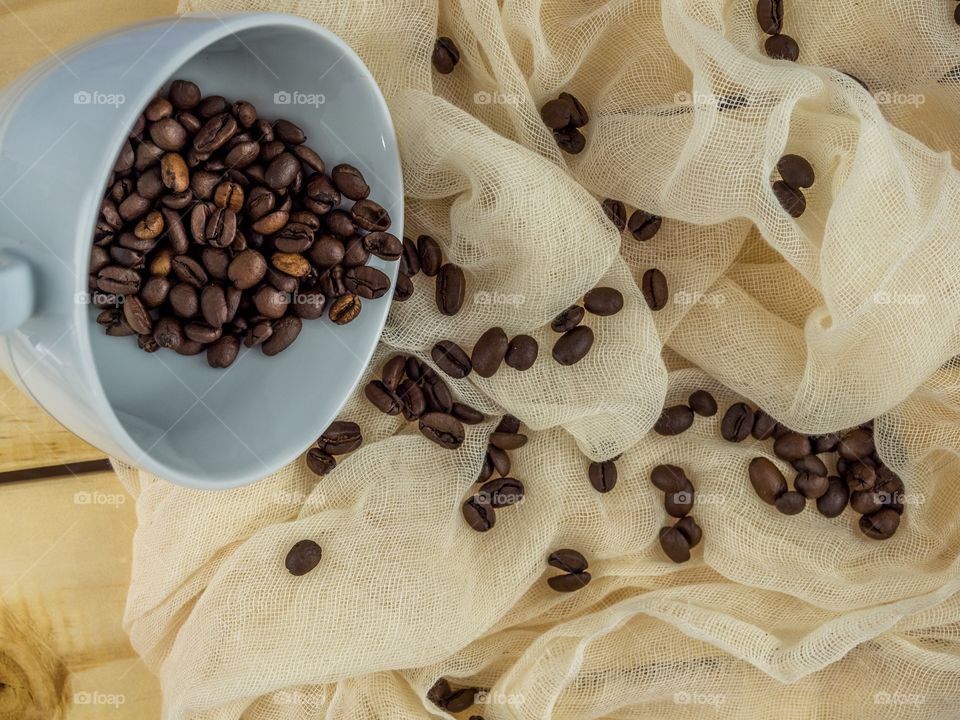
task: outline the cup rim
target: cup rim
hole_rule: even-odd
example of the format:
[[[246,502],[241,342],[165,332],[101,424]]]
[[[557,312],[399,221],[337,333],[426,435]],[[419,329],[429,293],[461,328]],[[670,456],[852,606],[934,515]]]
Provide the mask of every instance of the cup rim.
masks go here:
[[[327,28],[301,17],[282,13],[235,13],[217,14],[199,12],[183,14],[185,20],[216,19],[218,23],[187,41],[153,70],[158,82],[138,90],[132,101],[127,99],[120,126],[130,128],[159,88],[168,82],[185,63],[212,45],[231,35],[252,29],[273,27],[308,31],[322,41],[335,46],[375,91],[374,98],[385,120],[384,131],[392,137],[395,149],[398,145],[394,123],[385,98],[376,80],[364,62],[345,41]],[[120,459],[165,480],[193,489],[218,490],[240,487],[264,478],[281,469],[303,454],[306,448],[298,448],[276,456],[275,461],[248,471],[214,479],[184,473],[159,460],[135,441],[117,415],[102,383],[91,343],[92,320],[89,305],[77,302],[73,317],[83,362],[79,364],[92,396],[101,406],[98,416],[106,425],[106,430],[128,456]],[[75,293],[87,292],[90,234],[96,223],[101,203],[118,154],[127,136],[121,135],[103,157],[96,173],[101,182],[90,185],[99,191],[89,195],[77,227]],[[78,50],[130,30],[177,21],[173,16],[114,29],[89,39],[77,46]],[[392,295],[387,294],[388,303],[376,328],[376,341],[371,344],[360,370],[359,380],[377,349],[392,302]],[[405,196],[401,171],[398,175],[397,197]],[[399,149],[395,159],[400,170]]]

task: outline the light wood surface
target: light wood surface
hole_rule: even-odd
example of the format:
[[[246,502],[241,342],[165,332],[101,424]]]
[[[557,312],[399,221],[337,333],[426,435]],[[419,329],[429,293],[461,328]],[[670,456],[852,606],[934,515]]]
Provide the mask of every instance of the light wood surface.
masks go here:
[[[150,720],[161,717],[159,683],[136,656],[121,625],[130,573],[132,535],[136,525],[133,501],[112,473],[62,475],[42,480],[4,482],[4,474],[102,459],[104,454],[80,440],[42,412],[0,372],[0,616],[0,720]],[[0,86],[6,85],[29,66],[70,45],[98,33],[142,19],[175,13],[176,0],[0,0]]]

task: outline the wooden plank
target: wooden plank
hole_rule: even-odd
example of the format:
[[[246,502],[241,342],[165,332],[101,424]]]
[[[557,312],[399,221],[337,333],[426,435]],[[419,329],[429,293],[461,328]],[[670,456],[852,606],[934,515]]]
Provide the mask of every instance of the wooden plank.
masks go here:
[[[0,663],[0,718],[84,718],[148,719],[160,716],[159,684],[134,653],[121,624],[130,576],[131,541],[136,522],[134,504],[112,472],[0,485],[0,504],[8,521],[0,525]]]

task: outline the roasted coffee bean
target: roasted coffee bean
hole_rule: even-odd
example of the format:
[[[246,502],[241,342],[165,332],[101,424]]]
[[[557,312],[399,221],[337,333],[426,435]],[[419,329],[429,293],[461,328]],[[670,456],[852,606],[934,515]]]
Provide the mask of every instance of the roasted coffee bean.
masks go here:
[[[585,311],[583,307],[577,305],[573,305],[562,312],[551,322],[551,329],[556,332],[563,333],[570,331],[579,325],[584,317]]]
[[[138,337],[138,347],[145,352],[150,353],[157,352],[160,348],[159,344],[156,341],[152,334],[150,335],[142,335]]]
[[[145,253],[129,249],[125,247],[115,245],[110,248],[109,253],[111,260],[118,265],[127,268],[131,268],[135,270],[139,270],[143,268],[145,264]]]
[[[562,365],[568,366],[577,363],[587,355],[592,347],[594,340],[594,335],[591,327],[580,325],[563,334],[555,343],[552,352],[553,358]]]
[[[160,120],[150,125],[149,130],[150,138],[155,145],[162,150],[167,151],[178,151],[187,144],[188,136],[186,129],[178,122],[174,119],[169,117]]]
[[[265,179],[268,186],[275,190],[279,190],[289,187],[296,177],[297,173],[301,171],[301,167],[299,162],[295,156],[287,152],[283,152],[271,161],[266,170]]]
[[[329,316],[332,321],[336,324],[341,325],[349,323],[357,317],[361,310],[361,298],[357,295],[350,292],[339,297],[330,305]]]
[[[459,402],[453,404],[451,412],[457,419],[466,424],[473,425],[478,424],[483,421],[484,417],[483,413],[473,407]]]
[[[140,295],[142,301],[147,309],[154,309],[160,307],[167,300],[172,284],[168,278],[160,276],[155,276],[148,279],[143,285]]]
[[[144,112],[145,119],[150,122],[155,122],[164,118],[172,116],[174,109],[170,101],[163,97],[155,97],[147,106]]]
[[[569,103],[571,107],[570,124],[574,127],[579,128],[585,126],[589,121],[589,116],[586,109],[580,101],[572,94],[565,92],[561,92],[557,98],[562,101]]]
[[[570,126],[573,124],[573,117],[576,113],[576,106],[567,98],[558,98],[549,101],[543,105],[540,112],[541,118],[546,126],[552,130],[561,130]]]
[[[874,468],[865,463],[851,463],[849,467],[844,475],[850,487],[851,491],[869,490],[874,488],[876,483],[876,472]]]
[[[559,148],[563,151],[569,154],[579,154],[585,148],[586,140],[584,136],[578,129],[571,127],[565,128],[553,131],[554,138]]]
[[[812,499],[817,499],[823,496],[829,489],[829,482],[826,474],[817,474],[807,471],[801,471],[796,476],[794,480],[794,486],[796,490],[807,498]]]
[[[441,370],[451,377],[458,379],[466,377],[472,371],[472,364],[470,358],[462,348],[453,341],[443,340],[434,345],[431,354],[433,360]]]
[[[401,411],[406,419],[411,421],[420,417],[428,410],[428,405],[426,397],[422,389],[412,380],[408,378],[400,383],[397,387],[396,392],[403,404]]]
[[[799,472],[808,472],[814,475],[818,475],[827,476],[827,468],[823,461],[815,455],[812,454],[799,459],[791,461],[791,465]]]
[[[167,316],[159,319],[155,325],[153,334],[156,341],[160,347],[175,350],[177,350],[184,341],[184,338],[181,326],[174,318]]]
[[[584,306],[587,311],[595,315],[602,316],[608,316],[616,314],[622,309],[624,301],[622,294],[616,289],[608,287],[597,287],[587,292],[584,298]]]
[[[659,269],[654,268],[646,271],[642,277],[641,284],[641,290],[648,306],[651,310],[656,311],[663,309],[668,303],[669,295],[668,287],[666,279],[664,275]]]
[[[483,484],[478,494],[487,498],[491,506],[496,509],[507,507],[522,501],[524,497],[524,485],[517,479],[506,477],[500,477]]]
[[[395,391],[405,376],[406,356],[402,355],[395,355],[384,364],[381,377],[382,382],[390,389]]]
[[[449,316],[456,315],[462,307],[465,295],[466,283],[464,273],[460,267],[450,262],[441,266],[436,282],[436,304],[441,313]]]
[[[839,516],[847,506],[849,497],[849,490],[847,484],[839,477],[831,475],[828,479],[828,488],[826,492],[816,500],[817,510],[826,517],[831,518]]]
[[[230,264],[227,271],[227,276],[238,289],[245,290],[255,286],[265,277],[267,270],[267,264],[265,259],[258,251],[248,249],[235,257]]]
[[[337,463],[335,458],[322,450],[318,448],[311,448],[306,455],[306,462],[309,469],[316,475],[323,476],[327,474],[333,470]]]
[[[761,409],[758,409],[754,416],[752,429],[750,434],[757,440],[766,440],[774,435],[777,425],[777,421],[771,416]]]
[[[885,508],[868,515],[863,515],[859,521],[859,526],[864,535],[872,539],[879,540],[888,539],[894,535],[899,525],[900,519],[900,515],[891,508]]]
[[[508,451],[492,445],[488,445],[485,461],[490,463],[495,471],[502,476],[508,477],[512,464]]]
[[[196,115],[201,118],[206,119],[222,114],[230,110],[230,104],[224,97],[217,95],[212,95],[204,98],[198,105],[195,110]]]
[[[665,464],[655,466],[651,472],[650,478],[653,485],[665,493],[670,494],[686,491],[693,492],[693,487],[682,468],[672,465]]]
[[[391,220],[387,210],[377,203],[368,199],[357,200],[351,209],[351,215],[355,223],[360,227],[368,231],[373,232],[378,231],[382,232],[388,230],[391,224]]]
[[[334,267],[342,262],[345,256],[345,251],[342,241],[331,235],[321,235],[313,244],[308,253],[308,257],[315,267],[321,269],[325,269]]]
[[[577,573],[582,572],[588,568],[588,563],[585,557],[579,552],[575,550],[564,548],[552,552],[548,557],[547,562],[550,566],[564,571],[568,573]]]
[[[380,381],[376,380],[370,382],[365,386],[364,391],[365,395],[370,402],[382,412],[389,415],[395,415],[399,414],[402,408],[402,401],[398,394],[387,387]]]
[[[419,417],[419,428],[422,434],[440,446],[449,449],[458,449],[464,441],[465,433],[462,423],[450,414],[437,412],[431,412]]]
[[[528,440],[526,435],[515,432],[510,433],[506,432],[494,431],[489,437],[489,443],[493,446],[505,450],[514,450],[524,446]]]
[[[336,187],[344,197],[357,201],[368,197],[370,189],[361,172],[356,168],[347,164],[342,164],[334,167],[331,172],[331,178]]]
[[[210,367],[215,368],[226,368],[232,365],[238,356],[240,345],[239,339],[232,335],[226,335],[213,342],[207,349],[207,360]]]
[[[803,194],[800,190],[790,187],[783,180],[774,182],[773,187],[774,194],[781,205],[792,217],[796,218],[801,216],[804,212],[806,208],[806,201]]]
[[[674,528],[682,533],[687,540],[690,548],[692,548],[699,544],[702,538],[702,530],[699,525],[695,522],[692,516],[687,515],[680,519],[674,524]]]
[[[809,187],[813,185],[815,178],[815,174],[813,169],[809,162],[804,158],[795,154],[789,154],[784,156],[778,161],[777,168],[784,182],[791,187],[797,189]]]
[[[460,52],[454,41],[450,37],[441,36],[436,40],[432,54],[432,62],[433,66],[439,73],[444,74],[452,73],[455,67],[460,62]]]
[[[718,407],[715,399],[707,390],[696,390],[688,397],[688,406],[697,414],[706,417],[712,417],[717,413]]]
[[[342,455],[354,451],[360,447],[363,439],[361,429],[357,423],[349,421],[334,421],[321,435],[317,443],[319,448],[330,455]]]
[[[168,299],[172,309],[176,315],[182,318],[187,319],[194,317],[199,311],[199,296],[195,287],[186,283],[179,283],[170,288]]]
[[[591,573],[584,571],[583,572],[573,573],[548,577],[547,582],[550,588],[558,592],[572,592],[577,591],[585,587],[591,581]]]
[[[521,424],[520,420],[511,414],[507,414],[503,416],[495,429],[495,432],[512,433],[516,433],[519,431]]]
[[[302,144],[296,144],[289,149],[296,156],[310,169],[318,173],[323,173],[325,170],[325,165],[320,155],[314,149]]]
[[[308,210],[320,216],[325,216],[341,203],[341,195],[328,177],[320,173],[315,173],[307,179],[305,195],[303,201]]]
[[[268,321],[260,321],[252,327],[248,331],[244,341],[244,345],[249,348],[256,347],[269,339],[273,332],[271,323]]]
[[[198,154],[208,155],[222,148],[232,136],[236,134],[238,126],[235,118],[228,113],[223,112],[210,117],[197,133],[193,141],[193,148]],[[198,113],[202,118],[204,114]]]
[[[229,316],[225,293],[222,287],[215,285],[208,285],[201,290],[200,299],[200,305],[201,313],[204,319],[212,328],[219,329],[227,322]]]
[[[874,491],[857,491],[850,494],[850,506],[855,511],[862,514],[870,514],[882,508],[884,504],[881,495]]]
[[[764,48],[767,56],[773,59],[780,59],[795,62],[799,58],[800,50],[799,46],[795,39],[788,35],[783,34],[769,36],[764,43]]]
[[[750,435],[754,422],[754,412],[744,403],[736,403],[728,408],[721,422],[721,436],[726,440],[732,442],[740,442],[746,439]]]
[[[462,513],[469,526],[474,530],[480,532],[485,532],[489,530],[494,526],[496,519],[495,511],[488,497],[481,495],[477,495],[467,500],[462,507]]]
[[[298,542],[291,548],[286,557],[285,564],[286,569],[294,576],[302,576],[313,570],[320,562],[322,556],[322,552],[320,546],[312,540],[306,539]]]
[[[426,698],[442,709],[446,707],[446,700],[454,693],[448,681],[444,678],[439,678],[428,691]]]
[[[138,219],[148,212],[151,206],[150,200],[135,192],[128,195],[118,207],[118,213],[124,221],[130,222]]]
[[[237,182],[227,181],[218,184],[213,193],[213,200],[215,205],[219,208],[227,209],[234,213],[239,213],[244,205],[245,196],[243,189]]]
[[[101,269],[97,275],[97,287],[104,292],[125,296],[137,293],[141,284],[141,277],[136,271],[128,268],[115,266],[108,266]]]
[[[272,332],[269,338],[261,344],[261,348],[264,355],[269,356],[275,356],[292,345],[299,335],[302,329],[302,320],[298,317],[288,315],[273,323],[272,328]]]
[[[183,356],[194,356],[202,353],[206,350],[206,346],[204,344],[185,338],[179,346],[175,348],[175,352]]]
[[[839,433],[834,432],[810,437],[813,448],[813,452],[818,454],[823,453],[834,452],[839,444],[840,437]]]
[[[662,224],[662,217],[638,209],[630,216],[627,227],[635,239],[639,241],[647,241],[657,234]]]
[[[591,462],[588,471],[588,476],[590,483],[594,489],[601,493],[606,493],[612,490],[615,486],[617,482],[618,476],[616,464],[612,460],[608,460],[603,462]]]
[[[417,254],[419,261],[418,269],[423,271],[425,275],[432,277],[436,276],[439,272],[442,265],[442,250],[438,242],[430,236],[426,235],[420,235],[417,240]]]
[[[774,503],[778,511],[786,515],[794,515],[800,513],[805,507],[805,497],[801,493],[794,491],[786,491],[777,497]]]
[[[208,275],[204,268],[194,259],[185,255],[181,255],[173,258],[171,262],[172,273],[182,282],[186,283],[198,289],[202,288],[208,281]]]
[[[354,237],[357,231],[357,226],[352,216],[343,210],[333,210],[324,217],[325,222],[328,230],[338,237],[344,240],[345,244]]]
[[[389,261],[395,261],[400,259],[403,247],[402,242],[395,236],[386,232],[374,232],[366,235],[362,238],[362,246],[369,253],[376,256],[381,259]]]
[[[667,513],[672,517],[681,518],[687,515],[692,509],[695,498],[695,492],[691,485],[673,493],[665,493],[664,498],[664,506]]]
[[[98,272],[109,264],[109,254],[105,249],[95,244],[92,248],[88,270],[89,274],[96,275]]]
[[[141,335],[146,335],[151,333],[152,329],[152,319],[148,311],[138,297],[131,295],[125,298],[123,305],[123,317],[132,330]]]
[[[788,491],[786,480],[778,468],[769,459],[762,457],[757,457],[750,461],[749,470],[749,476],[752,486],[759,497],[765,502],[772,505],[783,494]]]
[[[783,28],[783,0],[758,0],[756,8],[756,16],[761,29],[766,33],[770,35],[775,35],[780,33]]]
[[[380,298],[390,290],[390,278],[381,271],[371,266],[362,265],[356,267],[352,267],[346,272],[344,280],[346,286],[349,291],[365,299],[373,299]]]
[[[492,377],[498,370],[506,355],[509,343],[506,334],[502,328],[495,327],[489,329],[482,334],[474,346],[471,357],[474,371],[482,377],[487,378]]]
[[[477,479],[475,482],[479,484],[483,484],[492,477],[494,470],[489,451],[485,456],[481,466],[481,470]]]
[[[812,450],[809,440],[805,435],[791,432],[780,436],[774,441],[773,450],[777,457],[787,461],[794,461],[805,457],[811,454]]]
[[[219,280],[226,280],[230,261],[230,257],[227,251],[220,248],[206,247],[201,254],[201,261],[203,266],[207,271],[210,277]]]
[[[662,527],[659,533],[659,541],[662,549],[669,559],[676,563],[682,563],[690,560],[690,544],[685,534],[675,527]]]
[[[508,366],[520,371],[524,371],[532,367],[538,357],[539,347],[535,339],[528,335],[519,335],[510,340],[504,360]]]
[[[626,226],[626,208],[622,201],[611,199],[605,199],[602,203],[603,210],[608,219],[614,224],[618,231],[622,232]]]
[[[686,405],[674,405],[664,409],[654,425],[653,429],[656,433],[667,436],[676,435],[684,432],[692,426],[694,419],[694,414],[691,408]]]
[[[179,79],[172,81],[168,93],[168,97],[173,106],[180,110],[192,110],[201,100],[201,93],[197,85],[188,80]]]
[[[279,319],[285,315],[289,305],[289,294],[268,285],[261,285],[253,297],[253,302],[258,312],[267,319]]]
[[[177,193],[183,192],[188,189],[190,180],[188,167],[182,156],[176,153],[167,153],[162,157],[160,169],[162,181],[164,186]]]
[[[302,129],[294,123],[284,119],[280,119],[273,124],[273,130],[277,139],[289,145],[299,145],[305,142],[306,136]]]
[[[838,444],[837,449],[838,454],[844,459],[850,461],[854,461],[861,460],[868,457],[874,452],[875,448],[872,433],[868,430],[862,428],[858,428],[848,432],[842,436]]]
[[[216,329],[204,323],[189,323],[184,326],[184,333],[189,340],[200,343],[204,345],[208,345],[222,337],[222,329]]]

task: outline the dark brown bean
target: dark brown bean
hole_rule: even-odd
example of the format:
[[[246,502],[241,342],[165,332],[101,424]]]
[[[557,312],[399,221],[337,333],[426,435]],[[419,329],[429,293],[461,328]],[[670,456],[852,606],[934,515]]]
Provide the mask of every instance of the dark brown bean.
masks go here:
[[[771,505],[775,503],[778,497],[787,492],[787,486],[785,478],[778,468],[768,458],[758,457],[751,460],[749,467],[749,478],[758,496],[765,502]]]
[[[694,419],[694,414],[690,407],[686,405],[674,405],[664,409],[655,424],[653,428],[656,433],[667,436],[676,435],[684,432],[692,426]]]
[[[740,442],[744,440],[750,435],[754,422],[754,412],[744,403],[736,403],[728,408],[721,422],[721,436],[726,440],[732,442]]]

